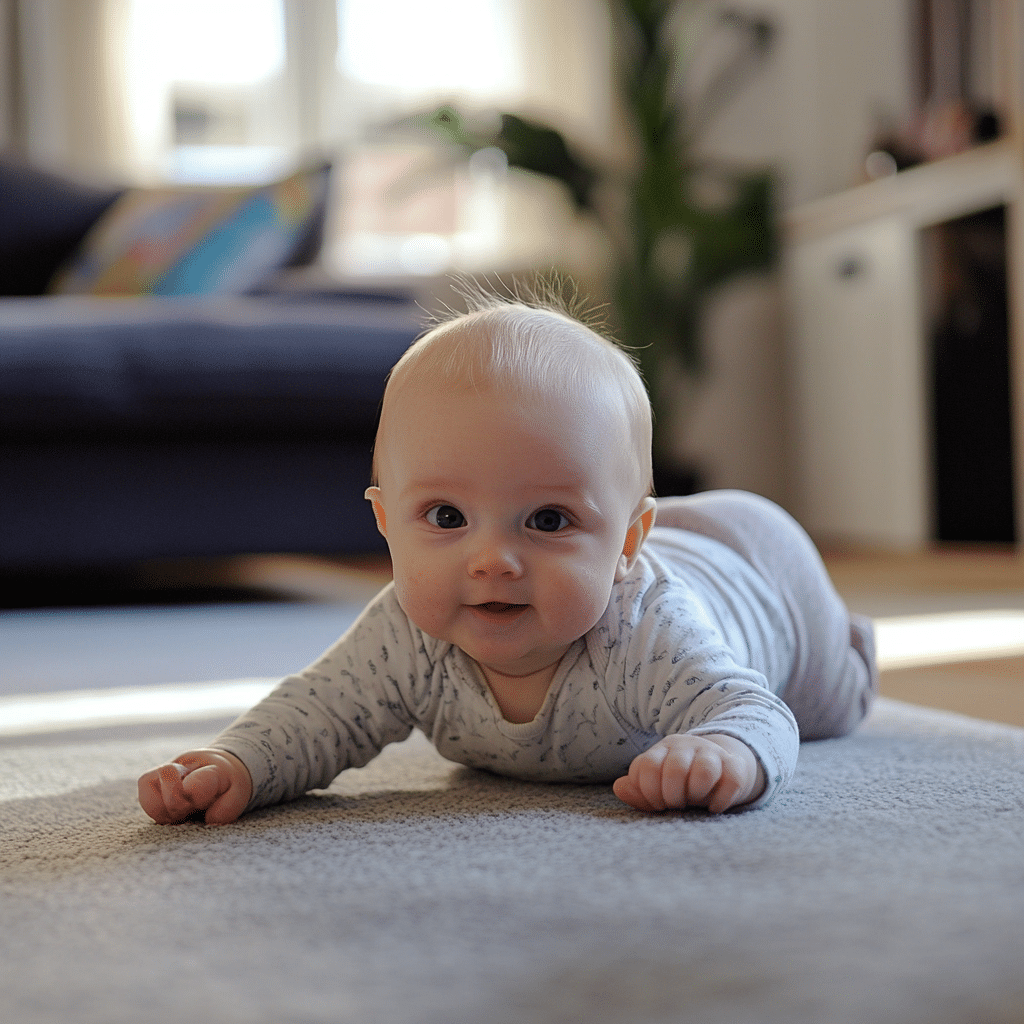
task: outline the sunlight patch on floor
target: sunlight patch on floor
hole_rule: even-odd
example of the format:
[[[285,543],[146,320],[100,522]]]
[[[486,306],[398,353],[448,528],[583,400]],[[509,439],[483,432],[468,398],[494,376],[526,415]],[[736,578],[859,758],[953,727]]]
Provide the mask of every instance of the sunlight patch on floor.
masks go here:
[[[200,683],[178,683],[131,688],[69,691],[21,696],[0,697],[0,736],[21,736],[101,727],[201,720],[240,713],[261,699],[279,681],[274,678],[256,678]],[[878,660],[881,671],[1024,655],[1024,610],[990,610],[875,618]]]
[[[271,678],[157,685],[134,688],[71,691],[0,698],[0,736],[12,736],[114,726],[199,720],[240,713],[261,699],[281,680]]]
[[[881,670],[915,667],[1018,656],[1024,654],[1024,610],[987,610],[901,616],[875,619],[878,664]]]

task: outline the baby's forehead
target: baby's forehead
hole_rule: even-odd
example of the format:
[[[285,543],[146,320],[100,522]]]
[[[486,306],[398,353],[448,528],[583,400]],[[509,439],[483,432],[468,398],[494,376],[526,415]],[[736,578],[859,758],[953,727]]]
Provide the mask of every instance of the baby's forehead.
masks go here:
[[[456,489],[472,479],[474,491],[493,485],[501,494],[547,492],[571,500],[570,494],[589,494],[599,479],[606,495],[616,494],[628,501],[642,481],[637,479],[641,455],[624,414],[612,405],[587,398],[525,390],[518,384],[468,385],[464,382],[431,382],[419,377],[397,396],[377,454],[377,469],[397,486],[413,487],[418,480],[436,487],[440,479]],[[436,440],[406,447],[401,439],[418,435]],[[481,458],[508,471],[480,473]],[[609,463],[621,466],[610,484],[604,474]]]
[[[614,402],[603,401],[598,397],[579,395],[557,386],[538,385],[534,382],[501,377],[457,376],[447,374],[435,377],[423,373],[411,378],[395,390],[389,405],[389,416],[404,420],[407,415],[419,415],[424,408],[444,414],[467,404],[480,403],[492,420],[522,421],[524,415],[535,420],[557,422],[563,431],[583,430],[599,422],[608,430],[616,419],[627,427],[627,421]]]
[[[628,430],[629,424],[623,403],[617,400],[617,386],[613,379],[595,373],[590,376],[587,388],[582,389],[557,375],[538,375],[517,373],[506,367],[452,367],[448,365],[425,363],[395,382],[387,403],[389,414],[400,414],[410,406],[450,409],[460,403],[478,399],[493,407],[494,416],[513,416],[520,409],[536,410],[536,416],[555,416],[565,429],[584,428],[599,422],[610,428],[614,422]]]
[[[390,386],[396,392],[420,378],[433,384],[517,394],[540,399],[584,392],[621,391],[632,368],[620,353],[584,325],[547,310],[528,310],[520,313],[504,310],[469,315],[441,325],[415,344],[394,369]]]
[[[461,409],[485,410],[486,421],[485,436],[499,435],[521,456],[531,458],[536,454],[538,468],[546,465],[553,449],[568,475],[593,471],[592,456],[596,446],[606,453],[603,457],[623,461],[622,492],[631,492],[637,485],[633,472],[644,460],[641,444],[621,404],[593,394],[575,395],[563,389],[539,389],[520,381],[430,380],[420,374],[395,394],[387,419],[379,452],[378,469],[390,465],[395,443],[407,433],[426,429],[437,433],[439,423],[461,424]],[[473,438],[459,433],[446,433],[446,460],[457,459],[465,455],[459,439],[473,443]],[[475,412],[469,412],[473,423],[479,423]]]

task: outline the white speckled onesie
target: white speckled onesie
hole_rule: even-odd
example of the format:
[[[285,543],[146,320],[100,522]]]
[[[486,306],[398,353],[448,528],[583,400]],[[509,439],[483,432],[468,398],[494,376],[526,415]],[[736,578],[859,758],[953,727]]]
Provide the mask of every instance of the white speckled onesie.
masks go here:
[[[633,758],[663,736],[678,732],[729,734],[749,745],[764,769],[768,789],[753,807],[767,803],[791,779],[800,740],[850,732],[866,713],[877,684],[870,621],[852,621],[809,538],[787,514],[769,501],[743,492],[723,491],[659,501],[658,519],[630,577],[615,586],[605,615],[563,656],[541,711],[532,722],[519,724],[504,720],[477,666],[460,649],[422,633],[401,611],[391,585],[385,588],[337,643],[305,671],[285,679],[269,696],[222,733],[212,745],[241,757],[254,779],[250,809],[327,786],[340,771],[365,764],[385,746],[420,728],[445,758],[505,775],[535,781],[608,782],[626,773]]]
[[[779,692],[794,713],[803,739],[808,740],[847,735],[865,717],[878,688],[873,625],[868,617],[849,613],[835,589],[813,542],[791,516],[772,502],[747,492],[722,490],[658,501],[657,524],[691,531],[722,542],[740,554],[771,587],[792,625],[795,648],[791,674]]]

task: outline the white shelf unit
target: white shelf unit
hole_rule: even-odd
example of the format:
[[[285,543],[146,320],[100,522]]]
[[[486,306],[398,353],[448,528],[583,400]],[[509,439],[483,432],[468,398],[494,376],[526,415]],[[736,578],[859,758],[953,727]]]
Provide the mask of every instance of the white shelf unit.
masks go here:
[[[792,511],[817,540],[900,549],[922,548],[934,538],[926,338],[920,236],[925,228],[1000,205],[1008,207],[1008,263],[1010,283],[1010,350],[1013,399],[1017,535],[1024,538],[1024,312],[1022,306],[1021,155],[1014,142],[1002,140],[944,160],[920,166],[792,210],[785,220],[793,444]]]

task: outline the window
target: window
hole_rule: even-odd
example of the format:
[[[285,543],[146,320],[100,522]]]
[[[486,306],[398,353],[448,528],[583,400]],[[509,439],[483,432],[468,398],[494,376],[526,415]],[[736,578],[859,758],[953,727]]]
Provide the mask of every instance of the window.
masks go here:
[[[123,43],[109,42],[112,54],[124,53],[120,91],[131,163],[140,178],[185,183],[251,182],[271,179],[308,155],[336,154],[334,199],[325,250],[334,269],[346,273],[434,272],[448,268],[477,269],[509,246],[511,234],[559,233],[548,212],[524,216],[525,199],[516,212],[504,212],[512,191],[503,162],[483,156],[409,188],[410,172],[431,159],[430,146],[382,136],[376,129],[397,117],[451,100],[470,110],[506,109],[564,124],[590,144],[609,129],[609,59],[605,5],[586,0],[386,0],[127,0]],[[519,254],[533,243],[515,242]]]
[[[447,0],[442,4],[411,0],[338,0],[339,44],[337,54],[338,70],[348,79],[381,89],[397,100],[414,103],[432,99],[469,97],[476,101],[517,101],[522,90],[522,65],[513,5],[502,0]]]
[[[287,165],[291,154],[286,66],[285,24],[280,0],[132,0],[127,30],[128,108],[135,136],[145,139],[165,178],[178,182],[255,180],[270,177]]]

